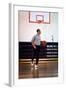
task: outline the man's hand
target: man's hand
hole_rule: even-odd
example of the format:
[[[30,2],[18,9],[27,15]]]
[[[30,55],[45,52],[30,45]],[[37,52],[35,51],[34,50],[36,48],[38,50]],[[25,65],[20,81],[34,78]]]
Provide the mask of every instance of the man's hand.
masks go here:
[[[34,46],[33,46],[35,50],[36,48],[35,44]]]

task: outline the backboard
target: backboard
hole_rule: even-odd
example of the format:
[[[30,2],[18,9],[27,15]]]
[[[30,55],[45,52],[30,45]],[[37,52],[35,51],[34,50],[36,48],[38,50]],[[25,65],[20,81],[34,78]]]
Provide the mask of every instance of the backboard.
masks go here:
[[[29,22],[32,23],[41,23],[46,24],[50,24],[50,12],[46,12],[34,11],[29,11]]]

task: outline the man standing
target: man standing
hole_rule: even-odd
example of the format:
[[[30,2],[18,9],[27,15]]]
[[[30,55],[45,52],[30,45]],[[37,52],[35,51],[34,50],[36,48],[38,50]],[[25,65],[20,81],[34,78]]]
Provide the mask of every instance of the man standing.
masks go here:
[[[32,63],[31,65],[33,66],[33,60],[35,57],[36,55],[36,62],[35,69],[39,68],[38,67],[39,56],[40,48],[41,40],[40,35],[41,33],[40,29],[37,29],[37,34],[33,36],[32,41],[33,50]]]

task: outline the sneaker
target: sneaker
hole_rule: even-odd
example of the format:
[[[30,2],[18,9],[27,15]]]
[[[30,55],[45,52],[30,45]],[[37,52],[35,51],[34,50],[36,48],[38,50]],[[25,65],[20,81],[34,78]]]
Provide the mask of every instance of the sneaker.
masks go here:
[[[35,65],[35,69],[38,69],[38,65]]]
[[[31,66],[35,65],[33,64],[35,63],[31,63]]]

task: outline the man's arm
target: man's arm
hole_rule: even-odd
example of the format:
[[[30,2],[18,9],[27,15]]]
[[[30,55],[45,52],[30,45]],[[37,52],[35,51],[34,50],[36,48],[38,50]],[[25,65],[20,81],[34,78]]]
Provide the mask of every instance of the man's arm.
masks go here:
[[[32,45],[36,50],[36,47],[34,41],[32,41]]]

